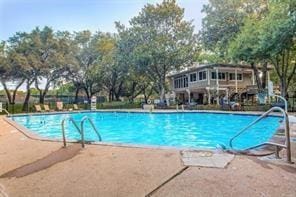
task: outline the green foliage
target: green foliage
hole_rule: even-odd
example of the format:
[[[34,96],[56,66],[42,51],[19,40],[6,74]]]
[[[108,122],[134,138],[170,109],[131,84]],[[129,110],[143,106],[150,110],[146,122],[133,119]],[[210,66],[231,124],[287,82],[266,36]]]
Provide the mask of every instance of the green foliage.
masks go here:
[[[204,47],[208,49],[213,53],[223,57],[227,60],[242,61],[251,64],[255,72],[258,88],[264,87],[263,82],[264,77],[261,82],[259,81],[257,65],[263,65],[263,70],[266,70],[267,62],[273,65],[280,82],[282,95],[286,97],[286,93],[295,73],[296,68],[295,59],[295,48],[296,16],[295,12],[296,6],[296,1],[284,0],[280,1],[274,0],[262,0],[258,1],[244,0],[233,1],[231,0],[210,0],[209,5],[205,6],[203,11],[207,14],[203,21],[203,28],[201,32]]]
[[[209,0],[209,4],[205,5],[202,11],[207,15],[202,20],[201,40],[205,49],[210,50],[215,53],[220,57],[224,58],[224,60],[228,61],[232,58],[229,59],[228,51],[228,47],[230,43],[241,31],[245,24],[246,17],[255,17],[258,19],[264,15],[267,10],[267,0],[260,0],[256,1],[250,0]]]
[[[89,100],[91,96],[98,94],[104,94],[109,96],[109,101],[118,101],[122,97],[128,97],[129,101],[134,101],[137,96],[143,96],[145,100],[157,93],[163,100],[167,85],[166,76],[172,71],[184,68],[196,60],[203,63],[212,63],[233,61],[251,64],[255,72],[258,65],[272,64],[275,68],[272,77],[276,81],[280,82],[282,94],[286,95],[287,90],[295,91],[296,53],[296,2],[289,0],[234,0],[209,0],[209,4],[204,6],[203,11],[206,15],[203,20],[203,24],[199,41],[191,21],[184,20],[184,9],[180,8],[175,0],[165,0],[161,3],[146,5],[137,16],[133,17],[128,27],[116,22],[117,34],[99,32],[93,33],[87,30],[73,33],[65,31],[54,31],[51,27],[36,28],[29,32],[18,32],[5,42],[0,42],[0,80],[9,103],[14,103],[16,94],[20,86],[25,83],[27,89],[25,100],[25,105],[29,103],[30,94],[39,94],[40,103],[44,103],[44,97],[48,94],[59,94],[78,95],[83,92]],[[8,84],[12,81],[16,84],[12,91]],[[41,80],[45,87],[41,87]],[[56,86],[55,90],[49,89]]]
[[[141,103],[136,103],[138,102],[133,103],[127,102],[115,101],[117,102],[109,102],[98,104],[97,103],[97,108],[100,109],[132,109],[139,108],[141,107]]]
[[[229,49],[230,53],[229,53],[232,58],[252,63],[264,60],[268,61],[273,64],[281,85],[281,92],[284,97],[286,95],[288,88],[295,74],[296,68],[296,43],[295,39],[296,31],[296,14],[295,10],[296,4],[295,2],[287,1],[276,2],[270,1],[268,9],[264,14],[264,17],[259,18],[252,15],[245,19],[244,25],[241,29],[241,31],[231,43]]]
[[[185,67],[191,64],[196,53],[197,47],[197,36],[193,33],[194,29],[192,23],[184,20],[184,10],[178,6],[174,0],[166,0],[159,4],[153,5],[148,3],[137,16],[130,21],[130,27],[122,31],[131,36],[134,41],[133,45],[132,56],[133,63],[138,71],[145,74],[149,79],[155,83],[155,88],[160,95],[160,99],[164,99],[164,96],[166,84],[166,76],[170,71]]]
[[[74,37],[74,41],[73,39],[71,45],[73,48],[75,60],[70,66],[69,73],[67,78],[71,80],[76,88],[76,95],[78,94],[79,90],[83,89],[87,97],[90,101],[90,97],[102,90],[101,84],[102,80],[102,73],[101,75],[102,66],[100,62],[102,58],[102,55],[99,50],[100,47],[99,44],[100,39],[103,37],[103,33],[99,32],[93,35],[92,35],[90,31],[83,31],[79,32],[75,32]]]

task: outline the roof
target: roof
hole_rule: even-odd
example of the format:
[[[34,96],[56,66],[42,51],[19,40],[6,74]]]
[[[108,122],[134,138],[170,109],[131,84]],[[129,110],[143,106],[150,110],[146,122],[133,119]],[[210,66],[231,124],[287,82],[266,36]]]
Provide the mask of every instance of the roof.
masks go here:
[[[227,64],[223,63],[205,64],[200,64],[194,63],[193,66],[189,67],[186,67],[185,69],[177,71],[174,71],[169,74],[168,77],[173,77],[177,75],[184,74],[185,74],[199,70],[207,68],[224,67],[230,68],[228,67],[239,68],[252,69],[251,65],[244,64],[246,65],[238,64]],[[272,66],[268,65],[267,69],[270,70],[272,69]],[[262,66],[257,67],[260,69],[261,67]]]

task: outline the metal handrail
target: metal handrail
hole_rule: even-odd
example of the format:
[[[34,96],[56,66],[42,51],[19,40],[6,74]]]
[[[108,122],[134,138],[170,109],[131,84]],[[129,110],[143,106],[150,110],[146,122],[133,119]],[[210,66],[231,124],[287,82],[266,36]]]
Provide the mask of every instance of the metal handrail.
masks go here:
[[[91,120],[88,116],[84,116],[81,120],[80,124],[81,128],[80,126],[81,130],[81,134],[83,143],[84,145],[84,123],[87,119],[88,120],[94,130],[97,135],[99,139],[99,141],[102,141],[101,135],[100,135],[93,122],[92,119]]]
[[[264,145],[271,145],[279,147],[285,148],[288,150],[286,151],[287,157],[287,161],[288,163],[292,163],[291,158],[291,153],[290,136],[290,132],[288,115],[286,111],[279,107],[273,107],[270,109],[261,115],[261,116],[251,123],[246,127],[240,131],[234,136],[230,139],[229,144],[232,149],[233,149],[233,140],[239,136],[252,126],[267,116],[267,115],[276,110],[278,110],[281,112],[282,112],[285,124],[285,136],[286,140],[285,145],[277,143],[270,142],[266,142],[252,147],[247,148],[246,150],[250,149],[257,148]]]
[[[278,95],[272,94],[271,96],[277,97],[283,100],[284,102],[285,107],[285,111],[288,112],[288,104],[287,100],[283,97]]]
[[[64,124],[65,126],[65,121],[68,120],[73,123],[73,124],[79,133],[80,133],[80,134],[82,138],[82,133],[79,127],[75,121],[72,117],[66,117],[62,120],[61,125],[62,129],[63,141],[64,147],[66,147],[66,137],[65,132],[65,128]],[[84,140],[81,140],[82,146],[83,148],[84,146]]]

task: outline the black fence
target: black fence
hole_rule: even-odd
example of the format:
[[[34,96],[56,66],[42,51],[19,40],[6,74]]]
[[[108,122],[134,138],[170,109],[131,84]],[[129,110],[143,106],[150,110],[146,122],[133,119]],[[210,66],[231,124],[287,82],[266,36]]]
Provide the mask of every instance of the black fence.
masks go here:
[[[3,104],[3,108],[4,108],[8,111],[13,114],[18,113],[26,113],[35,112],[35,108],[34,105],[39,104],[39,96],[35,95],[32,95],[29,103],[23,110],[23,101],[18,101],[14,104],[9,104],[5,96],[0,96],[0,100]],[[127,101],[125,102],[114,102],[110,103],[106,102],[106,97],[97,97],[97,109],[116,109],[137,108],[141,108],[141,102],[137,102],[131,103]],[[73,105],[75,101],[75,96],[61,95],[63,96],[47,96],[45,99],[44,104],[47,104],[52,110],[56,110],[56,102],[61,101],[65,109],[73,109]],[[245,105],[245,111],[265,111],[271,107],[275,105],[283,107],[284,103],[278,99],[272,100],[271,104],[266,105],[262,105],[254,104]],[[78,97],[77,103],[80,109],[86,109],[84,110],[90,109],[90,105],[86,97]],[[296,96],[294,97],[289,97],[288,102],[288,112],[296,112]],[[214,105],[198,105],[196,109],[221,110],[221,107]],[[173,109],[176,107],[172,106],[170,107]]]
[[[55,110],[56,108],[56,102],[63,102],[64,107],[65,109],[69,109],[73,108],[74,103],[78,104],[79,108],[82,109],[90,109],[90,105],[88,100],[87,97],[79,96],[77,99],[73,96],[64,95],[54,96],[48,95],[50,96],[46,96],[44,100],[44,104],[48,105],[51,109]],[[9,104],[9,103],[5,95],[0,95],[0,102],[2,102],[3,106],[3,108],[13,114],[18,113],[27,112],[25,113],[35,112],[35,108],[34,105],[39,104],[39,95],[31,95],[28,105],[24,106],[23,103],[24,98],[20,97],[16,100],[14,104]],[[98,104],[106,102],[106,101],[105,97],[102,97],[98,96],[97,98],[97,102]],[[76,100],[77,102],[74,101]]]

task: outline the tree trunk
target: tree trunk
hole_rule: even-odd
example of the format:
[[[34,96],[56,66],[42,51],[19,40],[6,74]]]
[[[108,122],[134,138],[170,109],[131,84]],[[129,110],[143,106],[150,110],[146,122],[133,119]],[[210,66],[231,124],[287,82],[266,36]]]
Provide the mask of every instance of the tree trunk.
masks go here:
[[[114,91],[112,91],[111,97],[111,101],[114,101]]]
[[[84,89],[86,94],[88,103],[90,104],[91,102],[90,98],[91,96],[88,90],[89,89],[85,87]]]
[[[265,61],[262,68],[262,75],[261,84],[263,91],[266,87],[267,75],[267,62]]]
[[[6,93],[9,105],[10,104],[15,104],[16,95],[18,90],[23,83],[24,83],[25,79],[23,79],[18,83],[13,91],[12,97],[11,94],[5,83],[6,82],[1,81],[1,83]]]
[[[48,86],[47,88],[47,84],[44,90],[40,92],[39,99],[39,103],[44,104],[46,95],[47,95],[49,88]]]
[[[281,96],[285,98],[286,98],[287,92],[286,79],[285,78],[281,78],[280,80],[280,84]]]
[[[44,102],[43,91],[41,90],[39,90],[39,102],[40,104],[44,104]]]
[[[112,90],[110,88],[109,93],[109,97],[108,95],[109,99],[108,97],[110,103],[112,100]]]
[[[148,88],[144,88],[143,90],[144,100],[145,104],[147,104],[148,98],[149,98],[146,92],[146,89]]]
[[[259,76],[259,72],[254,62],[250,64],[252,65],[251,66],[254,72],[255,77],[258,89],[258,92],[262,92],[263,88],[262,89],[262,84]]]
[[[78,98],[79,92],[79,88],[76,87],[75,94],[75,98],[74,103],[77,104],[78,104]]]
[[[50,85],[50,80],[47,79],[47,82],[46,82],[44,90],[43,91],[40,87],[39,89],[38,81],[39,80],[35,79],[35,86],[36,88],[39,92],[39,103],[44,104],[45,98],[46,95],[49,89]]]
[[[27,91],[26,94],[25,99],[23,105],[22,111],[30,112],[29,111],[29,101],[31,94],[31,92],[30,87],[34,80],[27,79],[26,90]]]
[[[165,100],[165,79],[161,79],[159,86],[161,87],[159,87],[160,91],[160,101],[163,103]]]
[[[147,94],[147,89],[149,87],[144,88],[146,89],[143,89],[144,98],[146,105],[147,103],[149,98],[152,94],[153,93],[153,89],[151,86],[151,88],[148,92]]]
[[[1,83],[5,91],[8,101],[9,104],[12,104],[12,99],[11,94],[9,90],[6,85],[6,83],[1,81]]]
[[[116,92],[115,90],[114,93],[116,101],[117,101],[121,100],[119,99],[121,95],[123,83],[123,81],[121,81]]]

